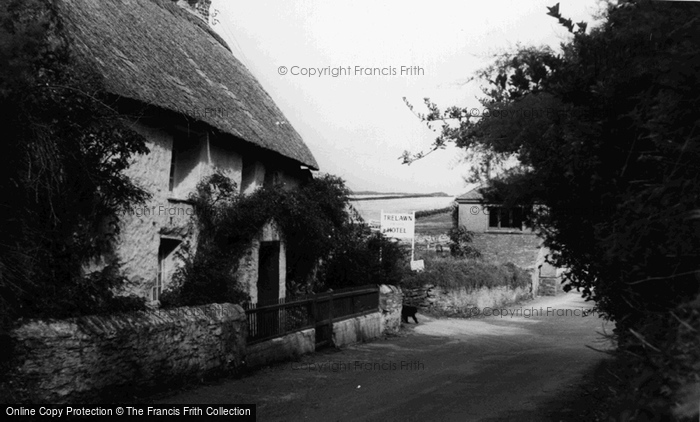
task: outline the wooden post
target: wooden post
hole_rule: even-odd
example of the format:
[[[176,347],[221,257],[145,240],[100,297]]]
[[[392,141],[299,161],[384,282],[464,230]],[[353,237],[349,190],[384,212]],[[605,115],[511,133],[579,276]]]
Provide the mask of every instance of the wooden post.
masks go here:
[[[382,228],[381,230],[383,219],[383,210],[381,210],[380,217],[380,234],[382,234]],[[382,259],[382,249],[381,244],[380,242],[379,255],[379,262],[381,265]]]
[[[413,220],[414,230],[412,240],[412,251],[411,260],[413,263],[414,259],[415,240],[415,210],[413,213]]]

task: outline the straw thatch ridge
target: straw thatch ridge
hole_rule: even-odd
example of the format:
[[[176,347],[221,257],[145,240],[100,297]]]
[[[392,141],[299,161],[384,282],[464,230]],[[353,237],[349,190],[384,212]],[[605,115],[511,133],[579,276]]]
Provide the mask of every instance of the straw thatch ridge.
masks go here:
[[[67,31],[74,41],[77,52],[86,60],[90,60],[105,80],[107,90],[111,93],[185,115],[208,124],[217,129],[258,146],[278,153],[313,169],[318,169],[317,162],[300,136],[286,120],[271,98],[245,66],[233,56],[226,43],[201,21],[169,0],[59,0],[59,9]]]

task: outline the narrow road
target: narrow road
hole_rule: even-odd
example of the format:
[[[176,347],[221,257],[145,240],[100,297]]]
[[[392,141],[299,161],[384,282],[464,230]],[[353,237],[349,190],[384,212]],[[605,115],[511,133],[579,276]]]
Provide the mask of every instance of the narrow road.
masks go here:
[[[582,316],[582,311],[591,307],[575,293],[555,297],[547,297],[509,307],[514,314],[485,316],[469,319],[431,319],[419,314],[419,325],[411,324],[406,332],[398,336],[357,345],[338,351],[321,352],[304,357],[298,361],[260,369],[250,376],[201,387],[162,399],[161,403],[188,404],[257,403],[258,421],[464,421],[551,420],[543,410],[551,406],[607,356],[585,346],[601,349],[610,347],[599,333],[614,328],[595,315]]]

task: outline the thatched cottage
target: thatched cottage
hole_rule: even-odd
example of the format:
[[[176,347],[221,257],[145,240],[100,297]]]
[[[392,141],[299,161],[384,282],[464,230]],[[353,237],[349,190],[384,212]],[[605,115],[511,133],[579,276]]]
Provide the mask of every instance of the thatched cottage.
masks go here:
[[[562,292],[561,279],[561,271],[546,261],[549,250],[542,245],[542,241],[532,229],[525,224],[521,210],[517,208],[505,209],[499,204],[486,204],[480,190],[485,186],[481,185],[457,197],[456,201],[458,205],[458,225],[463,226],[473,233],[473,244],[481,252],[484,259],[496,263],[502,263],[511,262],[523,268],[531,271],[533,280],[534,293],[541,295],[555,295]]]
[[[155,301],[170,279],[176,262],[176,252],[189,232],[186,225],[193,210],[185,199],[201,179],[216,169],[224,171],[244,193],[264,185],[279,184],[289,187],[296,185],[319,167],[309,149],[250,71],[235,57],[225,42],[208,25],[210,0],[60,0],[58,4],[68,33],[74,38],[76,52],[103,76],[108,91],[133,127],[148,140],[149,154],[137,157],[127,174],[154,195],[149,204],[125,215],[116,253],[128,278],[138,282],[138,293]],[[285,249],[273,224],[268,224],[254,242],[242,275],[253,301],[278,299],[285,296]]]

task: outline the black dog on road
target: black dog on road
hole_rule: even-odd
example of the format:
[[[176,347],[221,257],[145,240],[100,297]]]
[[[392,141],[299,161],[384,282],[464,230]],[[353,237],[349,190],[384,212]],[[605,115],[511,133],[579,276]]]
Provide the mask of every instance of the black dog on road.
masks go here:
[[[404,305],[401,312],[403,322],[408,323],[409,323],[408,318],[412,317],[416,324],[418,324],[418,319],[417,321],[416,315],[418,308],[414,306]]]

